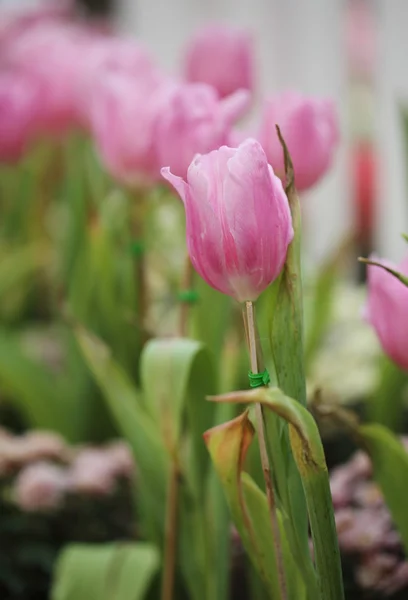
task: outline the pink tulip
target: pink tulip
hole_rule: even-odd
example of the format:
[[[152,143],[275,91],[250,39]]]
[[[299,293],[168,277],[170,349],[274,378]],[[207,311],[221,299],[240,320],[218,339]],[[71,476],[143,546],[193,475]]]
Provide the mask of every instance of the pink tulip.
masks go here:
[[[89,35],[87,31],[79,27],[61,22],[47,22],[28,30],[6,45],[5,60],[12,67],[21,69],[37,79],[43,88],[43,95],[42,99],[44,120],[42,125],[44,132],[58,135],[73,127],[77,126],[79,122],[77,107],[77,92],[86,53],[89,46]]]
[[[391,359],[403,369],[408,370],[408,348],[407,344],[408,334],[408,288],[392,275],[380,267],[368,265],[368,298],[364,313],[365,318],[374,328],[384,351]],[[397,267],[388,261],[382,260],[381,263],[394,269],[408,276],[408,257]]]
[[[78,81],[77,102],[78,112],[85,127],[89,125],[88,118],[89,108],[95,96],[98,92],[98,82],[110,73],[119,73],[126,74],[138,80],[153,77],[159,78],[160,74],[149,54],[142,46],[133,40],[102,35],[90,41],[79,74]]]
[[[220,25],[212,25],[201,29],[191,41],[187,51],[185,72],[187,81],[207,83],[216,89],[220,97],[225,97],[240,89],[245,89],[252,92],[254,87],[254,56],[251,37],[247,31]]]
[[[233,123],[246,109],[249,99],[248,93],[243,90],[238,91],[231,96],[220,101],[214,89],[206,84],[183,84],[177,86],[165,97],[165,101],[158,117],[156,132],[156,139],[158,158],[161,166],[168,165],[175,175],[186,177],[188,168],[192,160],[197,153],[205,154],[228,143],[230,130]]]
[[[276,131],[276,124],[279,125],[292,157],[295,173],[296,186],[300,190],[305,190],[315,185],[330,168],[339,139],[338,126],[334,106],[330,100],[306,97],[296,93],[284,93],[271,98],[265,102],[258,138],[265,150],[268,160],[278,174],[284,174],[283,155]]]
[[[248,139],[237,148],[222,147],[203,156],[198,155],[189,166],[186,181],[170,172],[168,168],[162,169],[162,174],[175,188],[183,200],[186,212],[187,242],[190,255],[194,268],[212,287],[240,301],[256,300],[261,293],[279,274],[284,264],[288,246],[292,239],[293,233],[289,204],[280,180],[276,177],[261,146],[256,140]]]
[[[106,73],[95,87],[89,113],[90,127],[96,143],[97,150],[106,169],[116,178],[130,186],[148,185],[159,179],[160,173],[155,142],[155,129],[161,101],[161,90],[168,85],[153,78],[134,79],[123,73]]]
[[[36,80],[24,73],[11,70],[0,72],[0,162],[12,163],[18,161],[28,149],[37,131],[43,114],[42,107],[42,89]]]

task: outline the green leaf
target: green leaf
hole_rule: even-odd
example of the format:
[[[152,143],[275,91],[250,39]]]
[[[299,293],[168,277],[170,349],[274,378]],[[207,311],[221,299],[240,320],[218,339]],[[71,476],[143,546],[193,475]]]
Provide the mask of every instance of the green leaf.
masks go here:
[[[164,444],[172,456],[179,454],[181,442],[185,443],[184,436],[188,432],[191,459],[189,467],[190,480],[195,481],[195,488],[199,494],[203,493],[208,465],[208,456],[202,437],[205,430],[213,424],[214,410],[205,399],[206,395],[215,391],[215,376],[208,352],[201,343],[183,338],[173,338],[171,339],[155,339],[146,344],[141,357],[141,379],[146,408],[159,428]]]
[[[310,367],[328,329],[332,317],[337,281],[339,280],[340,270],[345,254],[349,249],[352,238],[349,237],[343,241],[333,254],[322,266],[314,283],[314,287],[312,297],[310,300],[310,306],[307,331],[306,332],[305,355],[306,368]]]
[[[246,454],[254,435],[254,429],[248,418],[247,411],[235,419],[205,432],[205,440],[214,465],[223,487],[234,523],[239,533],[245,549],[253,565],[257,570],[263,582],[270,598],[274,600],[280,598],[275,548],[273,543],[269,512],[265,494],[258,488],[249,475],[242,472]],[[285,539],[280,513],[278,512],[279,524],[281,531],[282,547],[284,555],[285,574],[291,599],[295,600],[304,597],[301,582],[294,564]]]
[[[386,356],[383,356],[378,371],[379,373],[378,382],[372,396],[367,403],[367,407],[370,420],[380,423],[395,431],[400,430],[403,424],[404,398],[404,391],[408,383],[408,374],[402,370]]]
[[[194,338],[204,343],[212,355],[215,365],[220,365],[222,352],[226,338],[226,334],[230,324],[232,309],[232,303],[231,298],[213,289],[201,277],[195,277],[195,287],[198,293],[199,297],[197,304],[192,307],[192,334]]]
[[[159,558],[158,553],[154,546],[143,543],[128,543],[124,544],[107,544],[103,545],[89,544],[71,544],[61,554],[57,562],[51,596],[52,600],[142,600],[146,595],[154,575],[157,571],[159,564]]]
[[[406,554],[408,552],[408,515],[406,505],[406,500],[408,493],[408,453],[397,437],[385,427],[379,424],[367,424],[359,427],[355,430],[363,446],[369,453],[373,464],[374,476],[380,486],[386,502],[403,542]]]
[[[400,281],[403,285],[408,286],[408,277],[394,269],[380,262],[360,257],[359,256],[359,261],[365,264],[375,266],[380,268],[392,275]]]
[[[299,200],[295,186],[293,165],[287,148],[278,128],[277,129],[284,155],[286,182],[285,188],[291,211],[294,233],[294,237],[288,249],[286,260],[282,273],[272,286],[278,290],[273,290],[270,312],[270,343],[276,375],[277,385],[286,395],[295,399],[302,405],[306,406],[306,389],[303,336],[303,309],[301,259],[301,216]],[[311,578],[311,561],[309,554],[306,502],[302,484],[290,448],[286,423],[279,423],[275,415],[266,411],[265,421],[269,454],[273,465],[278,495],[287,514],[288,534],[292,550],[305,577]]]
[[[209,354],[202,343],[184,338],[152,340],[145,345],[141,358],[141,378],[145,406],[151,415],[170,457],[178,467],[180,475],[179,493],[180,497],[179,540],[180,566],[192,598],[197,600],[221,598],[216,591],[224,585],[225,573],[219,570],[219,562],[227,569],[225,538],[220,538],[218,547],[213,547],[212,530],[219,525],[218,519],[214,524],[206,511],[209,459],[202,436],[205,430],[214,423],[215,406],[209,407],[205,397],[209,390],[215,390],[215,377]],[[218,529],[218,534],[229,538],[229,531]]]
[[[157,426],[149,413],[143,405],[138,391],[124,370],[114,361],[108,348],[103,342],[79,326],[76,330],[76,336],[86,362],[102,392],[112,416],[118,428],[129,443],[133,450],[143,484],[141,490],[145,496],[145,502],[152,512],[154,522],[162,531],[165,509],[165,487],[169,464],[169,459],[159,435]]]
[[[344,599],[339,551],[327,469],[323,448],[317,426],[311,414],[301,404],[286,396],[278,388],[259,388],[255,390],[244,392],[237,392],[216,397],[212,400],[223,402],[235,402],[247,404],[259,403],[273,411],[288,422],[290,439],[294,458],[301,478],[305,494],[314,547],[315,561],[318,577],[319,596],[321,600],[340,600]],[[313,583],[312,578],[308,578],[309,594],[314,598],[318,597],[310,587]]]
[[[6,392],[31,425],[36,428],[49,429],[59,432],[70,441],[75,441],[75,432],[72,427],[72,423],[69,418],[70,399],[59,383],[58,379],[50,370],[27,356],[22,347],[19,337],[12,333],[0,329],[0,383],[2,387],[2,393]]]

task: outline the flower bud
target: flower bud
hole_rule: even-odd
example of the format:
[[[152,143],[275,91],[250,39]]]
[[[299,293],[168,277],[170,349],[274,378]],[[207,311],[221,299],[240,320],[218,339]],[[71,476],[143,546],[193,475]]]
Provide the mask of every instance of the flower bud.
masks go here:
[[[251,37],[247,31],[219,25],[202,28],[191,41],[187,51],[187,55],[185,71],[187,81],[194,82],[203,82],[214,87],[221,98],[229,95],[240,89],[245,89],[252,92],[254,85],[254,56]]]
[[[364,317],[374,328],[384,351],[393,361],[403,369],[408,370],[408,349],[407,345],[408,333],[408,288],[395,277],[380,267],[368,264],[367,268],[368,278],[368,297],[364,313]],[[398,267],[387,261],[381,259],[381,263],[403,274],[408,276],[408,256]]]
[[[310,188],[318,182],[330,167],[333,161],[334,153],[339,141],[338,127],[333,103],[329,100],[306,97],[296,93],[283,93],[269,99],[265,102],[259,132],[257,137],[265,150],[268,160],[277,174],[283,176],[284,172],[283,156],[276,130],[278,124],[290,152],[294,167],[296,188],[302,191]]]
[[[177,84],[165,99],[157,120],[156,133],[157,155],[161,166],[166,165],[171,169],[172,173],[185,178],[190,164],[197,153],[204,154],[216,149],[228,142],[231,127],[235,120],[241,116],[246,109],[249,99],[248,93],[243,90],[238,91],[230,97],[220,101],[214,89],[206,84]]]
[[[176,188],[184,203],[186,214],[187,242],[190,256],[193,266],[209,285],[241,302],[256,300],[261,293],[279,274],[284,264],[288,246],[294,236],[288,201],[280,180],[274,175],[261,146],[256,140],[248,139],[237,148],[223,147],[206,155],[198,155],[189,166],[186,181],[170,172],[168,168],[162,169],[162,175]]]

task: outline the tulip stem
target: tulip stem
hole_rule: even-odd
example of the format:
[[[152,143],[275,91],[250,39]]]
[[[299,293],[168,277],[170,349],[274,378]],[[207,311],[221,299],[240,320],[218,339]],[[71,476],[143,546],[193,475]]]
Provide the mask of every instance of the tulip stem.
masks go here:
[[[179,333],[180,337],[186,337],[188,333],[188,328],[190,311],[191,307],[191,302],[186,297],[185,299],[181,298],[180,301],[179,328]],[[185,261],[182,284],[182,292],[192,292],[194,285],[194,269],[192,264],[188,253],[187,253]]]
[[[163,580],[162,581],[161,600],[172,600],[174,591],[175,571],[177,548],[177,532],[178,510],[179,483],[180,477],[178,465],[175,459],[171,466],[167,494],[165,530],[164,553]]]
[[[145,192],[141,191],[136,193],[132,199],[133,205],[131,227],[133,249],[134,257],[134,271],[135,283],[137,287],[137,321],[139,325],[141,342],[146,341],[146,327],[147,295],[146,266],[144,243],[144,224],[146,208],[146,203]]]
[[[258,402],[255,406],[255,414],[261,463],[264,477],[266,492],[270,515],[273,540],[275,548],[279,585],[281,596],[281,600],[287,600],[287,590],[285,576],[280,532],[276,507],[275,496],[268,457],[263,412],[262,405]],[[251,369],[252,373],[258,373],[263,370],[262,359],[262,352],[257,331],[254,307],[252,301],[245,302],[244,321],[248,348],[249,352]]]

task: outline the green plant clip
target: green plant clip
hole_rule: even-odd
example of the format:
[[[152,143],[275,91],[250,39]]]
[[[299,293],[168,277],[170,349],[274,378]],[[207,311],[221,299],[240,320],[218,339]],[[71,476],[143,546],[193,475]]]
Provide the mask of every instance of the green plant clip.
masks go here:
[[[178,299],[181,303],[182,302],[190,304],[194,304],[197,303],[199,299],[199,295],[197,291],[193,289],[188,289],[186,290],[180,290],[178,294]]]
[[[255,388],[265,386],[267,386],[270,381],[270,377],[269,373],[266,368],[263,372],[259,373],[253,373],[252,371],[248,371],[249,384],[251,388]]]
[[[135,240],[131,242],[130,247],[130,251],[133,256],[138,257],[142,256],[143,255],[145,250],[143,242],[139,240]]]

